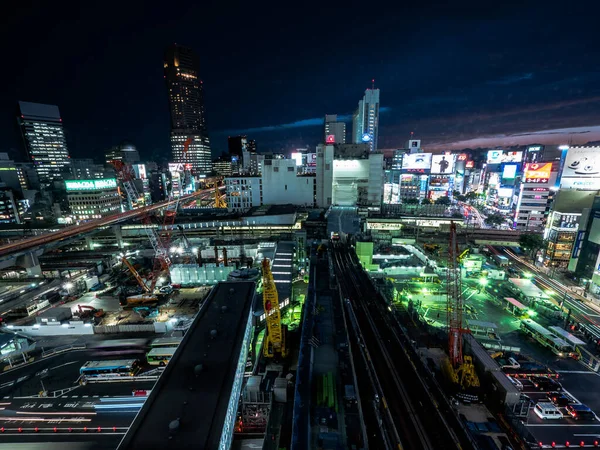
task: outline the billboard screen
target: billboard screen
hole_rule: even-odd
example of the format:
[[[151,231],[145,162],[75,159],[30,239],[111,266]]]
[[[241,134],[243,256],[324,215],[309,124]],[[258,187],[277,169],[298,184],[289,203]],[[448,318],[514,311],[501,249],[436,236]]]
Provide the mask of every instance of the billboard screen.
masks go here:
[[[307,165],[316,165],[316,153],[307,153],[306,156]]]
[[[113,189],[117,188],[117,183],[116,179],[112,178],[106,179],[82,180],[65,180],[66,191],[92,191],[108,189]]]
[[[503,158],[502,162],[514,162],[518,163],[522,161],[523,153],[524,152],[506,152],[503,156]]]
[[[524,172],[525,183],[547,183],[551,175],[552,169],[552,163],[530,163],[526,164]]]
[[[502,178],[505,179],[514,179],[516,176],[517,169],[517,165],[515,164],[508,164],[504,166],[503,171]]]
[[[434,155],[432,158],[431,169],[431,173],[438,174],[449,174],[454,172],[454,155]]]
[[[585,148],[569,148],[565,161],[562,174],[562,178],[572,178],[595,177],[600,175],[600,147],[589,147]]]
[[[430,153],[416,153],[412,154],[406,154],[403,159],[402,164],[402,169],[411,170],[428,170],[431,168],[432,154]]]
[[[182,172],[184,171],[184,167],[183,163],[168,163],[168,168],[169,172]]]
[[[295,152],[291,154],[291,159],[294,159],[296,162],[296,166],[302,166],[303,162],[303,154],[301,153]]]
[[[509,198],[513,196],[513,188],[499,188],[498,191],[498,197],[507,198]]]
[[[487,152],[487,164],[498,164],[506,162],[522,162],[522,152],[505,152],[502,150],[492,150]]]
[[[487,163],[490,164],[500,164],[502,161],[503,151],[501,150],[492,150],[487,152]]]

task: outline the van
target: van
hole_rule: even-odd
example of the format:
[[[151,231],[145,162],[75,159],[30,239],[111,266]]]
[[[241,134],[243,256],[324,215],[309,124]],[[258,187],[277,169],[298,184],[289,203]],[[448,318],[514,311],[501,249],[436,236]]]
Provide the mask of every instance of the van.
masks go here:
[[[553,404],[549,402],[540,402],[535,405],[534,410],[535,414],[539,416],[542,419],[562,419],[563,416],[559,409]]]

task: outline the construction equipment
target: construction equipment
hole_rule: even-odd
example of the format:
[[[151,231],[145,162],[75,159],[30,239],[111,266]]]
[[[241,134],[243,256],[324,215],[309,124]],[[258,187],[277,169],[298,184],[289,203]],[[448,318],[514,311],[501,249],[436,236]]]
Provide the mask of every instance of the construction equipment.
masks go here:
[[[459,264],[462,264],[463,260],[468,256],[471,250],[470,248],[466,248],[458,257],[458,260]]]
[[[166,231],[165,236],[161,237],[153,223],[149,212],[142,216],[142,221],[145,225],[144,229],[154,250],[154,267],[151,279],[151,284],[149,288],[142,280],[141,286],[149,294],[153,293],[157,282],[161,275],[169,272],[169,268],[171,263],[165,244],[169,242],[172,228],[172,221],[170,227],[162,226]],[[140,196],[133,182],[134,174],[131,166],[120,160],[110,161],[115,168],[121,182],[129,200],[133,204]],[[165,221],[172,216],[169,220],[174,220],[174,215],[165,211]],[[140,280],[136,277],[138,284]]]
[[[263,345],[263,356],[270,358],[277,356],[286,357],[287,353],[285,338],[285,328],[281,323],[281,314],[279,305],[278,294],[272,274],[269,260],[266,257],[262,262],[263,280],[262,278],[263,290],[263,303],[266,325],[266,330]]]
[[[457,384],[463,389],[480,386],[471,356],[463,356],[463,334],[468,333],[463,327],[463,307],[461,269],[461,263],[468,252],[468,249],[459,254],[457,239],[456,224],[452,221],[450,227],[450,238],[448,254],[447,275],[447,319],[449,338],[448,359],[445,363],[444,371],[453,383]]]
[[[218,184],[219,183],[215,183],[214,190],[214,207],[217,208],[227,208],[227,204],[220,192],[220,190]]]
[[[91,306],[87,305],[77,305],[78,313],[79,318],[83,320],[90,317],[100,318],[104,317],[105,313],[103,309],[97,309]]]
[[[136,295],[127,297],[125,302],[124,307],[132,307],[148,305],[156,305],[158,302],[158,297],[153,295],[147,294]]]

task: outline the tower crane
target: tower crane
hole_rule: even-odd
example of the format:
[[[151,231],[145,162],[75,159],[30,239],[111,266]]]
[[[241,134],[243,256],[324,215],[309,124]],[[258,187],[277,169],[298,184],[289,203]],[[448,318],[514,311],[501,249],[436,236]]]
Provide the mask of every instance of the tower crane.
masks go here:
[[[448,350],[449,358],[446,364],[445,370],[452,381],[464,389],[479,386],[479,381],[473,365],[472,356],[463,356],[463,334],[468,333],[467,329],[463,328],[463,309],[461,264],[468,251],[460,253],[457,240],[456,223],[452,221],[450,227],[450,236],[448,253],[447,276],[447,321],[449,337],[449,346]]]
[[[281,314],[279,305],[278,294],[272,274],[269,260],[266,258],[262,260],[263,283],[263,305],[265,314],[266,330],[263,346],[263,356],[271,358],[279,355],[284,358],[287,354],[285,339],[285,329],[281,323]]]
[[[151,216],[148,211],[140,218],[145,225],[144,229],[154,250],[154,266],[153,275],[149,289],[149,293],[153,292],[159,277],[163,272],[168,272],[171,262],[163,239],[160,235],[152,222]],[[120,160],[113,160],[111,162],[122,182],[123,187],[129,200],[133,204],[140,196],[133,182],[134,175],[131,166]],[[167,231],[167,238],[170,231]]]

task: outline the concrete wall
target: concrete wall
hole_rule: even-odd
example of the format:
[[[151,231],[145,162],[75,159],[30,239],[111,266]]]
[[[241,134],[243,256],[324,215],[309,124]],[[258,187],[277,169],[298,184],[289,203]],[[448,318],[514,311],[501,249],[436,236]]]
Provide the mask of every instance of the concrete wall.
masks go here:
[[[305,206],[314,206],[314,195],[315,177],[305,176],[297,176],[296,160],[291,159],[275,159],[264,162],[262,173],[263,197],[263,205],[291,204]]]
[[[40,336],[53,336],[76,335],[89,335],[94,334],[94,327],[90,324],[85,324],[78,322],[71,322],[73,323],[58,325],[45,325],[23,326],[17,326],[11,327],[9,324],[8,329],[11,331],[19,332],[24,335],[33,337]]]

